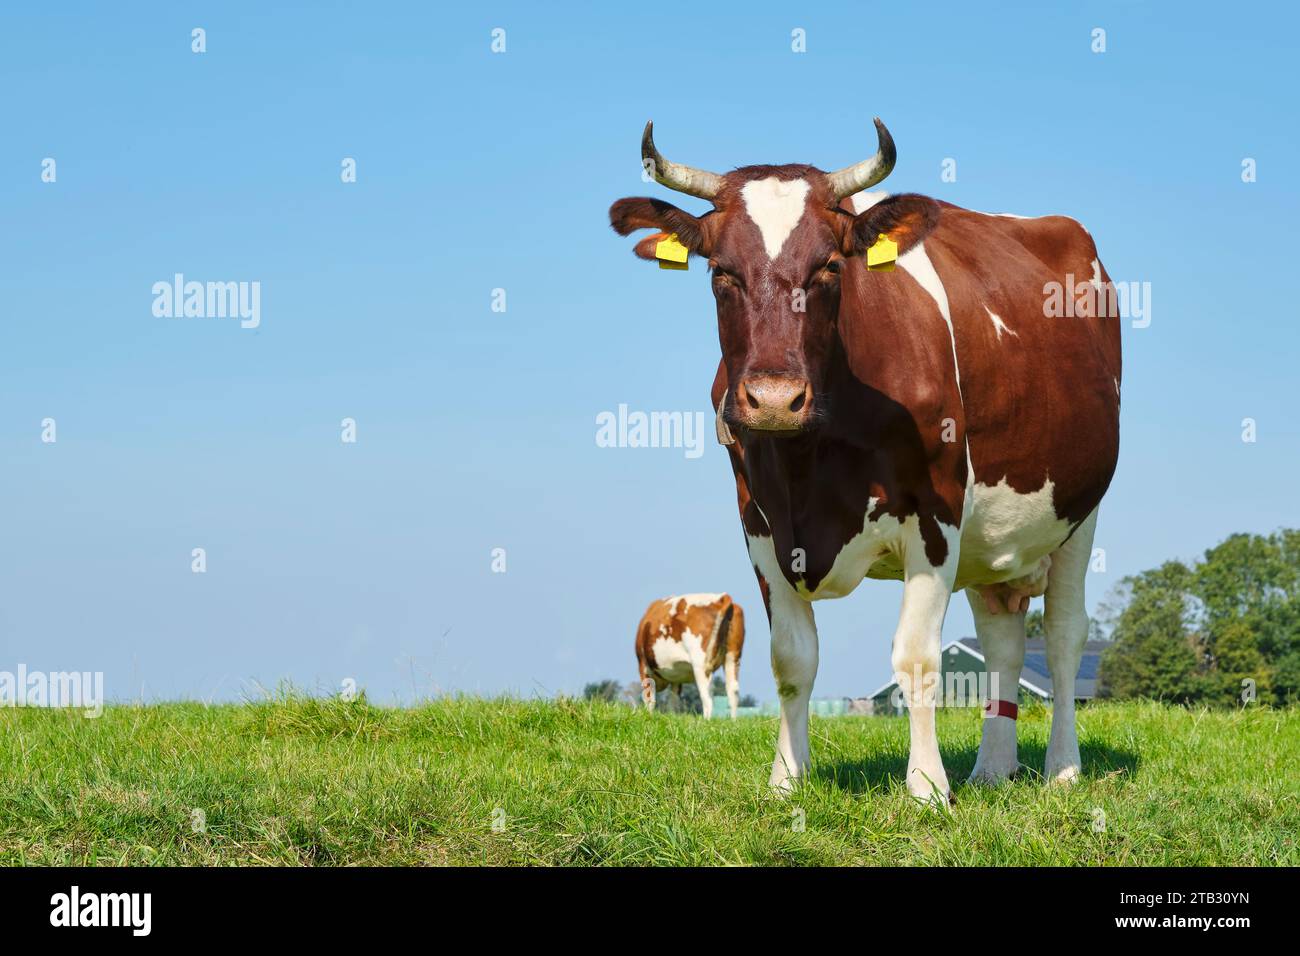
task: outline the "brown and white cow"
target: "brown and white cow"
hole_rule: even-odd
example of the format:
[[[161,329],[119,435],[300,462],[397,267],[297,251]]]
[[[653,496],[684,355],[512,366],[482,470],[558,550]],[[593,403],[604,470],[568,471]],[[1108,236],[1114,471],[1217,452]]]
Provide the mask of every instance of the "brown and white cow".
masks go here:
[[[1113,290],[1088,231],[1070,218],[980,214],[922,196],[863,193],[889,173],[896,157],[892,138],[877,119],[879,147],[874,158],[831,174],[806,165],[748,166],[721,175],[666,161],[658,152],[648,123],[641,148],[647,168],[662,185],[712,202],[713,208],[697,216],[654,198],[625,198],[610,207],[611,226],[622,236],[646,227],[657,232],[636,245],[637,255],[653,259],[657,241],[669,233],[710,264],[722,353],[711,396],[735,474],[742,523],[771,624],[773,669],[781,702],[780,730],[770,782],[784,790],[809,767],[808,706],[819,659],[812,600],[845,596],[866,577],[903,580],[902,607],[892,647],[892,667],[909,700],[911,743],[906,785],[918,798],[948,797],[949,785],[935,734],[934,694],[942,625],[952,591],[966,588],[994,691],[972,779],[996,783],[1017,770],[1015,699],[1024,653],[1024,612],[1030,596],[1044,593],[1047,654],[1056,694],[1045,770],[1049,779],[1072,780],[1081,769],[1072,690],[1088,628],[1083,592],[1098,507],[1117,462],[1121,358]],[[883,235],[897,244],[897,269],[870,272],[863,253]],[[1052,295],[1072,297],[1067,317],[1048,317]]]
[[[726,690],[732,718],[736,716],[738,704],[738,673],[744,638],[744,618],[742,608],[726,594],[686,594],[654,601],[648,607],[637,628],[636,653],[644,703],[653,712],[656,692],[670,686],[678,696],[682,684],[693,680],[698,690],[705,719],[712,716],[711,677],[720,666],[724,668]]]

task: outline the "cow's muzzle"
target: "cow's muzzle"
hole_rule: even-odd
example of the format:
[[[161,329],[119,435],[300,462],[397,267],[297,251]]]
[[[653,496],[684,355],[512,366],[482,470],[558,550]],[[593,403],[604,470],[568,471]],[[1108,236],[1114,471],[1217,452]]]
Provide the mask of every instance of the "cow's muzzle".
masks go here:
[[[779,434],[794,434],[805,428],[812,421],[814,398],[812,385],[804,379],[781,375],[765,374],[750,376],[740,381],[736,387],[732,415],[735,424],[752,431]]]

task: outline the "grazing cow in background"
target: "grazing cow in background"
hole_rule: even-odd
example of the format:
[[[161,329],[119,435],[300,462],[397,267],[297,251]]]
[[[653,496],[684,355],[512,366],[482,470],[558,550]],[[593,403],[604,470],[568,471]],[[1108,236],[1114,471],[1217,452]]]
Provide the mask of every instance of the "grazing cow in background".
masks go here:
[[[722,175],[667,161],[655,147],[651,123],[642,137],[642,159],[660,184],[714,204],[698,217],[656,198],[621,198],[609,210],[615,232],[655,229],[634,251],[649,260],[669,236],[709,262],[722,352],[711,395],[721,441],[728,446],[749,553],[768,612],[781,718],[770,783],[783,791],[809,767],[808,708],[819,657],[812,601],[848,595],[866,577],[902,580],[902,608],[891,651],[894,673],[908,699],[911,740],[906,786],[919,799],[949,798],[949,784],[936,741],[934,707],[942,625],[952,591],[966,589],[991,679],[974,781],[1001,782],[1017,770],[1016,697],[1024,653],[1024,614],[1029,597],[1044,594],[1046,655],[1056,693],[1045,771],[1048,779],[1072,780],[1081,770],[1072,691],[1088,629],[1083,590],[1099,504],[1111,480],[1118,456],[1121,356],[1115,294],[1088,231],[1071,218],[980,214],[922,196],[863,193],[891,171],[896,153],[887,129],[876,119],[879,149],[873,158],[830,174],[806,165],[749,166]]]
[[[637,629],[636,650],[643,702],[653,712],[656,692],[670,685],[677,696],[683,683],[693,680],[698,690],[705,718],[711,718],[713,701],[710,683],[713,674],[720,667],[724,667],[726,690],[732,718],[736,716],[738,704],[738,672],[744,637],[744,611],[726,594],[687,594],[653,601],[647,609]]]

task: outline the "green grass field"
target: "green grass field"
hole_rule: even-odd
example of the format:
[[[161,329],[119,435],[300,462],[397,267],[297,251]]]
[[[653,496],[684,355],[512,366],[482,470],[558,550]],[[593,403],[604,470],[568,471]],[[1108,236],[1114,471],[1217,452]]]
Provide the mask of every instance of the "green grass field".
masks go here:
[[[1021,760],[1030,768],[1010,785],[992,791],[960,784],[974,763],[981,718],[972,710],[940,713],[939,736],[957,803],[948,813],[912,802],[902,784],[908,737],[906,719],[858,718],[814,720],[814,773],[796,794],[782,801],[765,791],[776,725],[775,719],[711,721],[580,702],[449,699],[404,711],[330,699],[289,698],[272,702],[208,707],[190,703],[111,707],[97,720],[58,710],[0,709],[0,864],[255,864],[995,865],[1300,864],[1300,710],[1191,711],[1152,704],[1105,704],[1086,707],[1079,718],[1085,777],[1075,788],[1045,787],[1039,779],[1051,712],[1035,706],[1021,713]]]

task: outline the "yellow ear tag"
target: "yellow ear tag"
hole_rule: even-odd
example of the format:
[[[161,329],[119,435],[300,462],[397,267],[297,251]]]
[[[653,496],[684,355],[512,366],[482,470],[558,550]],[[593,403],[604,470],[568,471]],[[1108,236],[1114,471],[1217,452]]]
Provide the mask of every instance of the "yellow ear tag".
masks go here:
[[[867,250],[866,257],[869,270],[874,271],[893,271],[898,255],[898,247],[897,243],[884,234],[879,234],[877,241]]]
[[[667,269],[688,270],[689,249],[678,241],[677,233],[673,233],[658,242],[656,246],[655,255],[661,269]]]

